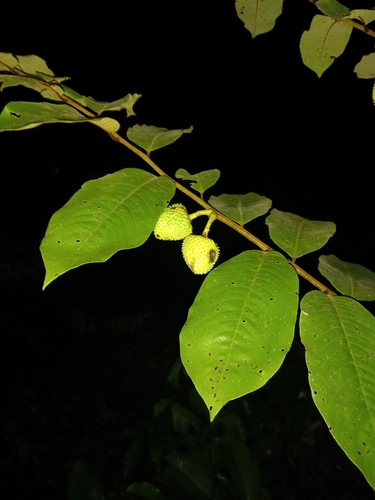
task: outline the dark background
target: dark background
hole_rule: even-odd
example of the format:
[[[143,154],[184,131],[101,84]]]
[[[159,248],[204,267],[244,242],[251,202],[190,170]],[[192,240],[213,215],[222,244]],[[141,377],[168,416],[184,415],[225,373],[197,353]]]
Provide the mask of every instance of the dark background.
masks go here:
[[[373,208],[372,153],[374,108],[371,100],[372,81],[358,80],[352,70],[363,54],[373,51],[373,38],[355,31],[344,55],[320,79],[300,62],[299,38],[318,11],[307,1],[289,1],[271,33],[253,39],[236,15],[233,2],[126,2],[100,10],[62,6],[50,15],[45,4],[38,15],[24,10],[2,31],[0,51],[41,56],[57,76],[71,76],[71,88],[100,100],[113,101],[128,93],[143,94],[134,109],[138,115],[127,120],[124,113],[112,115],[122,123],[121,133],[135,123],[171,128],[194,127],[194,131],[166,149],[155,152],[152,158],[171,176],[180,167],[192,173],[216,167],[222,172],[220,181],[208,194],[255,192],[273,199],[273,207],[312,219],[335,221],[338,231],[322,252],[374,269],[372,245]],[[107,498],[124,498],[127,485],[134,481],[149,481],[159,486],[167,498],[184,498],[163,475],[163,467],[155,468],[146,451],[130,472],[126,467],[132,433],[153,436],[161,425],[167,434],[175,431],[152,418],[153,404],[164,396],[191,406],[192,383],[182,377],[177,391],[166,380],[178,353],[178,334],[203,278],[192,275],[180,257],[179,243],[166,245],[152,239],[138,249],[118,253],[106,264],[84,266],[63,276],[41,291],[45,271],[38,249],[51,215],[86,181],[126,167],[147,168],[134,154],[112,141],[101,130],[89,125],[53,125],[22,132],[1,134],[4,216],[1,246],[0,278],[3,291],[0,321],[3,359],[2,464],[3,498],[67,499],[69,471],[77,460],[86,459],[102,479]],[[375,498],[374,493],[331,438],[310,399],[302,348],[297,340],[282,369],[263,390],[227,406],[243,420],[247,441],[260,466],[262,486],[275,498]],[[221,249],[221,262],[249,247],[247,242],[217,222],[211,232]],[[1,105],[13,99],[38,99],[33,91],[7,88],[0,97]],[[249,225],[249,230],[268,243],[264,218]],[[317,255],[301,258],[301,265],[318,278]],[[185,203],[191,212],[197,208],[178,192],[174,200]],[[207,426],[203,416],[192,406],[201,416],[201,430]],[[302,293],[310,289],[303,283]]]

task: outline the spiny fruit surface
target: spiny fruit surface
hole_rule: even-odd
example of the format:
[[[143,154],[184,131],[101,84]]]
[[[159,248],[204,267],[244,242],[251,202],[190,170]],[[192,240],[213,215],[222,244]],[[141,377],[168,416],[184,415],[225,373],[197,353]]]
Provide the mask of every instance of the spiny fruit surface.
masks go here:
[[[192,233],[192,225],[187,211],[184,205],[180,204],[172,204],[163,211],[158,220],[155,227],[154,232],[155,237],[162,240],[181,240]]]
[[[219,246],[211,239],[205,236],[191,235],[184,239],[182,246],[182,251],[184,259],[186,263],[193,273],[198,274],[206,274],[212,269],[219,257]]]

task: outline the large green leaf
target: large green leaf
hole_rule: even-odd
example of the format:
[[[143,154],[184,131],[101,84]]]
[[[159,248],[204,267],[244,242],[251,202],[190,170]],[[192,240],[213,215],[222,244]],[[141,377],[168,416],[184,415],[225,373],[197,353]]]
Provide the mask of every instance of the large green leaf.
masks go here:
[[[189,174],[188,170],[182,169],[178,169],[175,174],[176,178],[185,180],[189,180],[194,181],[190,183],[191,188],[203,195],[204,192],[215,184],[218,180],[220,176],[220,171],[217,169],[212,169],[200,172],[196,174]]]
[[[375,300],[375,273],[360,265],[346,262],[339,259],[333,255],[321,256],[319,259],[319,264],[318,268],[321,274],[329,280],[332,284],[341,294],[351,296],[358,300],[367,301]]]
[[[349,24],[342,21],[338,21],[327,16],[321,15],[316,15],[313,19],[309,30],[303,32],[300,42],[300,50],[302,58],[304,64],[316,73],[319,77],[329,68],[336,58],[342,54],[349,40],[353,28]]]
[[[269,227],[270,238],[282,249],[288,253],[294,259],[312,252],[324,246],[328,240],[336,232],[336,227],[333,222],[313,221],[303,218],[297,215],[273,209],[271,213],[266,219],[266,223]]]
[[[193,129],[192,125],[189,129],[180,129],[170,130],[153,126],[141,125],[135,125],[127,130],[127,134],[128,139],[143,149],[149,154],[153,151],[169,145],[173,143],[181,137],[185,133],[191,133]]]
[[[161,213],[175,193],[175,185],[171,179],[165,176],[157,177],[143,170],[128,168],[85,183],[79,191],[59,210],[53,215],[49,223],[46,234],[41,244],[41,251],[46,269],[46,274],[43,289],[60,275],[83,264],[107,261],[116,251],[137,247],[143,244],[152,232]]]
[[[213,207],[228,217],[242,226],[254,219],[268,212],[272,205],[272,201],[268,198],[259,195],[255,193],[248,193],[244,195],[239,195],[223,194],[216,197],[211,195],[209,202]]]
[[[280,253],[276,252],[265,253],[258,250],[244,252],[222,264],[208,274],[201,287],[189,312],[187,320],[180,334],[181,358],[186,370],[209,409],[211,422],[228,401],[238,398],[263,386],[279,369],[290,347],[293,338],[298,304],[298,279],[294,270]]]
[[[306,349],[306,359],[309,372],[309,380],[314,401],[327,424],[332,435],[348,456],[364,474],[368,482],[375,488],[375,346],[375,318],[360,304],[352,298],[326,295],[318,291],[314,291],[307,294],[301,302],[300,332],[302,341]]]
[[[283,0],[236,0],[235,4],[237,15],[244,23],[245,27],[251,34],[253,38],[260,34],[265,33],[273,29],[277,18],[282,13]]]
[[[119,129],[120,125],[116,120],[106,117],[94,118],[90,119],[83,115],[71,106],[64,104],[55,104],[47,102],[27,102],[20,101],[16,102],[9,102],[3,109],[0,115],[0,131],[10,131],[31,129],[44,124],[59,123],[81,123],[88,122],[98,126],[109,132],[115,132]]]

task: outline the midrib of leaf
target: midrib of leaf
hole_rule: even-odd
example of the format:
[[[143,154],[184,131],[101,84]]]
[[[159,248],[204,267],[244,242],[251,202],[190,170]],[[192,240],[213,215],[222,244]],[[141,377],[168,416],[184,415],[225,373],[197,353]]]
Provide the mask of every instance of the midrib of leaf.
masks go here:
[[[160,133],[158,134],[157,134],[151,142],[149,148],[147,148],[151,151],[153,150],[153,146],[155,142],[156,142],[159,137],[159,136],[163,135]]]
[[[306,221],[302,221],[298,228],[297,234],[295,242],[294,250],[294,254],[295,256],[297,255],[297,251],[299,239],[302,228],[305,222]],[[294,258],[294,256],[291,257]]]
[[[330,300],[335,312],[337,316],[343,332],[345,332],[345,339],[348,351],[351,355],[352,363],[354,367],[357,377],[362,396],[364,401],[367,402],[368,398],[365,394],[363,390],[362,378],[358,371],[357,365],[355,359],[353,355],[352,349],[347,337],[346,330],[342,321],[341,316],[336,305],[334,300],[330,296],[329,298]],[[371,423],[372,423],[372,427],[375,428],[375,423],[372,416],[372,412],[368,411],[370,415]],[[367,403],[366,406],[367,408]]]
[[[228,349],[227,359],[225,364],[228,365],[230,364],[231,354],[234,343],[238,335],[240,329],[241,323],[240,321],[246,309],[246,306],[253,291],[259,274],[262,266],[258,266],[258,268],[251,283],[251,287],[249,284],[249,289],[246,298],[243,302],[243,306],[239,315],[236,328],[233,335],[230,347]],[[225,374],[224,371],[220,376],[220,381],[222,381]],[[250,285],[250,279],[249,282]]]
[[[256,29],[258,16],[259,6],[258,8],[259,4],[259,2],[262,0],[257,0],[256,3],[256,10],[254,18],[254,38],[256,35]]]
[[[321,51],[320,55],[320,59],[322,59],[322,55],[324,52],[325,47],[326,43],[327,40],[330,33],[330,32],[333,28],[339,21],[334,21],[336,22],[333,22],[327,31],[323,42]]]

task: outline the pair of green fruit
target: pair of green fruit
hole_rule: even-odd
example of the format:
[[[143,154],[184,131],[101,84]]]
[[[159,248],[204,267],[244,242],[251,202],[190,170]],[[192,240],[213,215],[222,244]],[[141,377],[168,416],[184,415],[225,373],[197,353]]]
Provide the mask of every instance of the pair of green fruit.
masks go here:
[[[191,220],[197,216],[199,212],[189,215],[184,205],[180,204],[173,204],[166,208],[159,217],[154,230],[155,237],[162,240],[174,241],[183,239],[182,252],[184,259],[186,263],[193,273],[198,274],[206,274],[213,268],[219,256],[219,247],[214,241],[205,235],[206,231],[201,236],[192,234],[193,230]]]

